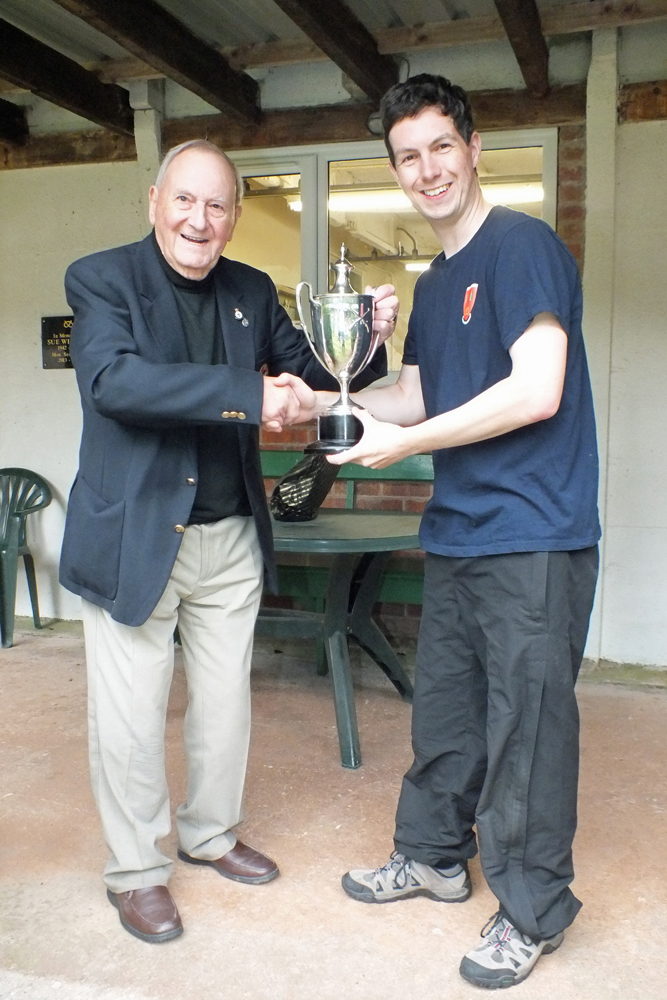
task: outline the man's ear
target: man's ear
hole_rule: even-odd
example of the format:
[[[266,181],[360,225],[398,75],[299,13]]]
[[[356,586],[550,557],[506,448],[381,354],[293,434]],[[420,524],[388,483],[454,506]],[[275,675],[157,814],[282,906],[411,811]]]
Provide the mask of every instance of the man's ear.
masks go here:
[[[228,237],[227,242],[229,242],[232,240],[235,229],[242,212],[243,205],[239,205],[235,207],[235,215],[234,226],[231,232]]]
[[[158,189],[154,184],[149,191],[149,221],[152,227],[155,225],[156,206],[158,194]]]
[[[482,150],[482,142],[480,134],[475,131],[471,137],[469,145],[472,155],[472,161],[475,168],[477,167]]]

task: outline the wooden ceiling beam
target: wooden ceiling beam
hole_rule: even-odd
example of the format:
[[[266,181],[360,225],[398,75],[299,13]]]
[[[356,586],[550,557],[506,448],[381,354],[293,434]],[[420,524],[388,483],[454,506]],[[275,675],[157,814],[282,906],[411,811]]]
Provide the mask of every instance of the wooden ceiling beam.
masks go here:
[[[667,80],[653,81],[623,85],[619,91],[619,122],[623,123],[636,122],[644,122],[658,120],[667,120]]]
[[[191,139],[205,137],[227,150],[240,150],[370,139],[366,120],[375,106],[369,102],[284,110],[267,112],[261,124],[253,129],[235,126],[221,116],[197,117],[167,121],[163,129],[163,144],[165,149]],[[554,87],[544,99],[533,98],[524,90],[492,90],[469,93],[476,127],[482,132],[516,128],[556,126],[566,124],[578,124],[584,121],[586,107],[585,84]]]
[[[221,53],[197,37],[184,25],[153,0],[73,0],[53,0],[59,5],[112,39],[155,70],[197,95],[214,107],[242,122],[257,122],[261,115],[258,99],[259,89],[257,82],[246,74],[233,69]]]
[[[332,60],[372,101],[377,103],[388,88],[398,81],[398,66],[391,57],[379,53],[376,40],[370,32],[342,0],[273,0],[322,52]]]
[[[537,97],[544,97],[549,89],[548,69],[549,55],[542,31],[540,17],[535,0],[493,0],[518,63],[529,93]]]
[[[543,33],[546,37],[586,31],[601,27],[616,27],[667,20],[667,0],[590,0],[590,2],[542,8],[540,12]],[[398,27],[376,31],[374,35],[380,54],[396,54],[412,50],[438,48],[506,39],[506,34],[499,16],[489,16],[441,22],[414,27]],[[239,70],[280,65],[297,65],[310,62],[326,61],[328,57],[313,43],[306,39],[291,39],[271,42],[250,44],[219,49],[232,67]],[[123,59],[107,59],[85,65],[104,82],[110,83],[133,79],[161,78],[163,74],[138,57]],[[0,80],[0,93],[20,92],[24,89]]]
[[[92,73],[55,50],[47,46],[5,21],[0,19],[0,77],[78,115],[106,128],[133,137],[134,120],[127,90],[115,84],[104,84]]]
[[[29,133],[27,121],[24,109],[11,102],[0,99],[0,142],[5,142],[14,145],[23,145],[27,140]]]
[[[127,136],[96,129],[83,132],[56,133],[30,136],[26,143],[19,147],[0,142],[0,170],[18,169],[62,165],[86,165],[137,160],[135,142]]]
[[[167,121],[163,127],[163,145],[165,149],[194,138],[207,138],[228,151],[361,140],[369,140],[367,120],[376,105],[366,102],[273,111],[267,112],[258,126],[242,126],[222,115],[203,116]],[[482,131],[580,124],[585,120],[586,101],[585,84],[552,88],[544,100],[533,98],[524,90],[494,90],[470,93],[476,127]],[[22,167],[122,161],[137,159],[134,144],[122,137],[96,131],[80,133],[61,133],[31,137],[21,149],[0,144],[0,170]]]

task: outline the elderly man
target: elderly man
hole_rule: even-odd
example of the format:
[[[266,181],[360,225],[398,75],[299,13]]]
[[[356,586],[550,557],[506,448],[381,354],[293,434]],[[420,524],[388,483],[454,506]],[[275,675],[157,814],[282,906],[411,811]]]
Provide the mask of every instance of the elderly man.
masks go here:
[[[71,349],[82,401],[83,425],[79,470],[70,497],[61,562],[61,583],[82,598],[89,687],[90,758],[93,788],[111,855],[105,870],[108,897],[126,930],[145,941],[164,942],[182,934],[182,922],[166,885],[173,865],[157,844],[170,830],[170,810],[164,763],[165,714],[173,667],[173,634],[179,625],[188,689],[185,735],[188,766],[187,800],[176,812],[181,861],[212,867],[227,878],[252,884],[268,882],[279,874],[275,862],[237,840],[232,830],[240,820],[249,735],[249,673],[253,630],[265,567],[269,585],[275,584],[270,525],[259,461],[259,426],[278,431],[299,414],[300,375],[316,388],[334,387],[281,306],[268,275],[222,256],[241,212],[242,181],[228,157],[206,141],[193,141],[168,153],[150,193],[150,218],[155,230],[142,242],[95,254],[71,264],[66,277],[67,297],[74,313]],[[383,337],[392,330],[397,302],[389,285],[378,290],[376,321]],[[364,383],[384,373],[383,351]]]
[[[420,530],[426,555],[423,611],[417,655],[413,720],[414,762],[406,774],[399,799],[392,857],[383,867],[349,871],[342,886],[354,900],[383,904],[421,894],[442,902],[461,902],[471,894],[468,860],[476,854],[476,828],[484,876],[500,904],[480,943],[463,958],[459,971],[467,981],[487,989],[511,987],[526,978],[540,957],[558,947],[581,905],[571,891],[578,771],[578,716],[574,685],[582,658],[597,576],[597,452],[592,401],[581,329],[582,297],[576,262],[546,223],[485,201],[476,170],[482,149],[465,92],[444,78],[423,74],[395,86],[384,97],[381,109],[386,143],[396,180],[419,213],[429,222],[443,249],[418,281],[399,381],[392,386],[362,392],[364,433],[360,444],[330,462],[354,461],[379,469],[412,454],[433,450],[435,478]]]

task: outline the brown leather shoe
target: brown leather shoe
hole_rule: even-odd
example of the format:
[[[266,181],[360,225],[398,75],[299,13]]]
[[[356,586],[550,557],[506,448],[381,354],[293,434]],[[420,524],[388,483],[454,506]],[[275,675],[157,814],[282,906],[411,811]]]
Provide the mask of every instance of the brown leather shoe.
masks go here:
[[[259,884],[270,881],[279,875],[279,869],[273,860],[248,846],[237,840],[235,846],[228,852],[220,858],[215,860],[206,860],[193,857],[178,849],[178,857],[183,861],[191,864],[215,867],[217,872],[225,877],[242,883]]]
[[[162,885],[116,893],[107,889],[108,900],[118,909],[121,924],[129,933],[142,940],[151,943],[161,943],[175,938],[184,933],[179,913],[168,889]]]

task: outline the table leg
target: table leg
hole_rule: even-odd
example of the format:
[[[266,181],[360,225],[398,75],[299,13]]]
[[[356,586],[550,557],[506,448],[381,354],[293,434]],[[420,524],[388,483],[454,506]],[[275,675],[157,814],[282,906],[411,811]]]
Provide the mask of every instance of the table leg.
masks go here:
[[[361,764],[360,746],[347,638],[350,591],[357,556],[349,554],[342,554],[334,557],[330,574],[323,627],[323,636],[331,673],[342,766],[349,768],[358,768]]]
[[[348,625],[348,630],[357,640],[366,653],[374,660],[406,701],[412,701],[413,689],[410,679],[404,671],[396,654],[382,632],[372,618],[373,607],[377,600],[382,576],[389,553],[382,552],[365,555],[366,565],[362,569],[362,577],[357,577],[358,587],[350,613]]]

